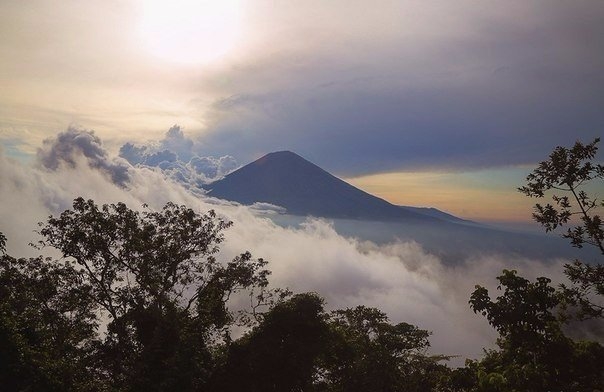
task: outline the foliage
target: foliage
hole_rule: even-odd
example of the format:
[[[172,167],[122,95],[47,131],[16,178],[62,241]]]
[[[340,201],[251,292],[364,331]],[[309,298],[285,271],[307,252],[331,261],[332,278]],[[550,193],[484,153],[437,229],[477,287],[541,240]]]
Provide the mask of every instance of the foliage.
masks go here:
[[[565,309],[572,307],[574,311],[574,315],[580,319],[595,318],[604,318],[604,304],[601,302],[604,297],[604,266],[601,264],[591,265],[585,264],[579,261],[575,261],[574,263],[565,265],[565,274],[572,284],[571,286],[565,285],[561,285],[561,289],[564,295],[564,305]]]
[[[212,385],[211,390],[218,391],[306,391],[311,389],[317,360],[328,344],[328,329],[323,310],[323,301],[317,294],[307,293],[296,295],[284,302],[277,304],[264,316],[262,323],[249,332],[242,338],[230,345],[225,356],[225,363]]]
[[[446,357],[426,355],[429,333],[407,323],[391,324],[384,313],[377,309],[362,306],[326,313],[323,309],[323,300],[314,293],[297,294],[287,301],[279,303],[265,315],[262,322],[242,338],[230,345],[225,355],[225,364],[217,376],[210,390],[223,391],[360,391],[415,391],[434,390],[448,374],[448,368],[438,363]]]
[[[562,285],[558,288],[551,286],[551,280],[542,276],[533,282],[517,275],[516,271],[505,270],[498,278],[501,295],[492,300],[486,287],[477,286],[470,298],[470,304],[474,312],[482,314],[501,335],[497,342],[499,349],[486,351],[481,361],[468,361],[463,371],[465,390],[486,391],[541,391],[600,390],[604,384],[604,347],[595,341],[576,341],[565,335],[566,325],[572,315],[579,319],[603,317],[603,307],[598,303],[604,293],[604,271],[601,264],[593,265],[576,261],[565,266],[565,273],[571,282],[570,286]],[[594,195],[588,195],[585,187],[591,182],[600,182],[604,177],[604,166],[593,162],[598,148],[599,138],[586,145],[578,141],[572,148],[558,147],[527,178],[527,184],[518,190],[530,197],[543,198],[552,190],[552,203],[536,204],[533,218],[543,226],[547,232],[571,225],[562,236],[569,239],[572,245],[580,248],[586,245],[596,246],[604,255],[604,232],[598,210],[604,204]]]
[[[50,391],[89,390],[95,389],[95,367],[92,361],[98,319],[89,295],[91,289],[81,279],[79,274],[70,264],[60,264],[43,258],[25,259],[16,259],[5,255],[0,257],[0,365],[0,383],[4,390]]]
[[[527,176],[527,184],[518,190],[530,197],[543,198],[548,191],[553,190],[552,198],[554,205],[549,203],[544,206],[536,204],[533,216],[535,220],[543,225],[548,232],[569,224],[573,225],[573,217],[578,216],[580,223],[568,228],[563,237],[570,239],[573,246],[581,248],[585,245],[595,246],[604,256],[604,228],[601,216],[598,213],[598,208],[604,206],[604,202],[598,200],[597,195],[589,195],[585,190],[585,186],[594,182],[600,184],[604,177],[604,166],[593,162],[597,153],[600,139],[596,139],[587,145],[577,141],[572,148],[556,147],[547,160],[540,163],[534,171]],[[577,311],[573,315],[579,318],[596,318],[604,316],[604,306],[601,299],[604,294],[604,269],[601,264],[594,265],[582,263],[578,260],[565,266],[565,273],[571,282],[571,286],[563,285],[564,301],[563,307]]]
[[[597,390],[604,382],[604,348],[596,342],[575,342],[564,334],[562,322],[556,314],[564,294],[550,285],[550,280],[542,277],[533,282],[519,276],[513,271],[504,270],[503,275],[498,277],[503,294],[493,300],[489,296],[488,290],[478,285],[469,300],[473,311],[483,314],[501,335],[497,342],[500,349],[488,351],[482,361],[470,364],[475,370],[477,391],[511,391]]]
[[[213,256],[218,251],[218,245],[223,239],[221,232],[231,224],[216,218],[213,211],[206,215],[198,215],[193,210],[168,203],[161,212],[144,211],[142,215],[121,203],[99,207],[91,200],[86,201],[80,198],[74,201],[73,208],[62,213],[58,218],[50,217],[39,233],[46,238],[39,245],[53,247],[61,251],[64,257],[71,258],[82,267],[83,276],[91,283],[93,297],[115,322],[133,309],[155,306],[161,310],[170,304],[184,301],[185,290],[190,289],[196,294],[184,305],[189,309],[204,288],[213,283],[216,269],[222,269]]]
[[[3,303],[13,315],[19,314],[18,303],[10,299],[16,295],[28,295],[22,299],[25,306],[31,308],[30,301],[48,306],[48,300],[56,298],[56,307],[62,302],[73,303],[73,308],[56,310],[48,321],[36,319],[38,312],[22,314],[22,324],[28,326],[43,322],[59,322],[59,314],[67,312],[78,320],[89,320],[88,336],[82,338],[82,342],[70,341],[74,349],[83,346],[89,347],[99,379],[115,390],[165,390],[171,388],[182,390],[196,389],[207,382],[214,366],[213,353],[216,346],[229,339],[230,328],[236,321],[236,314],[228,308],[229,299],[238,292],[246,291],[256,299],[265,297],[269,274],[262,259],[253,259],[247,251],[225,264],[214,258],[223,237],[222,231],[231,225],[212,212],[201,215],[190,209],[169,203],[159,212],[146,210],[141,213],[130,209],[123,203],[99,206],[92,201],[79,198],[73,202],[73,208],[41,225],[40,233],[44,238],[38,246],[57,248],[65,258],[62,267],[56,261],[17,261],[6,256],[2,279],[13,279],[10,272],[16,268],[21,272],[22,293],[15,292],[13,280],[7,287]],[[53,340],[67,325],[40,328]],[[49,294],[43,298],[36,288],[50,279],[54,286],[49,286]],[[102,319],[107,332],[101,334],[95,324]]]
[[[3,233],[0,232],[0,254],[4,255],[6,251],[6,238]]]
[[[449,370],[438,362],[445,358],[426,355],[429,333],[407,323],[390,324],[385,314],[377,309],[361,307],[326,313],[322,298],[314,293],[292,295],[289,290],[269,289],[266,262],[245,252],[228,262],[221,262],[216,257],[225,230],[231,225],[212,212],[199,214],[188,208],[169,203],[160,211],[135,212],[122,203],[99,206],[92,201],[77,198],[71,209],[40,224],[43,238],[37,248],[51,247],[61,251],[64,260],[38,259],[16,259],[3,254],[0,266],[0,379],[9,390],[65,390],[162,391],[166,390],[333,391],[427,390],[433,388]],[[249,295],[252,307],[242,313],[229,309],[229,300],[235,295]],[[234,328],[245,328],[243,336],[234,340],[231,335]],[[5,238],[0,232],[0,252],[5,252]]]
[[[584,144],[577,142],[572,148],[558,147],[550,154],[549,160],[541,162],[535,170],[527,176],[527,184],[519,188],[519,191],[531,197],[543,198],[548,190],[552,190],[564,193],[551,196],[555,206],[549,203],[544,206],[537,203],[535,207],[536,211],[533,215],[534,219],[545,227],[546,231],[550,231],[568,224],[573,216],[578,214],[581,224],[568,229],[563,236],[570,239],[573,246],[581,247],[585,244],[596,246],[604,255],[604,230],[601,217],[596,212],[597,207],[604,205],[597,198],[587,194],[584,189],[585,185],[593,180],[602,180],[604,176],[604,166],[592,162],[597,152],[600,139],[596,138],[592,143]]]
[[[428,340],[429,332],[407,323],[391,324],[386,315],[378,309],[359,306],[355,308],[334,311],[329,318],[330,330],[330,346],[322,360],[321,372],[322,378],[318,383],[317,390],[334,391],[416,391],[431,390],[435,388],[442,373],[446,373],[447,367],[438,363],[448,358],[441,356],[430,356],[425,352],[430,345]]]
[[[534,283],[517,275],[515,270],[504,270],[502,275],[497,278],[500,284],[497,289],[503,289],[503,294],[494,301],[491,300],[487,289],[481,286],[477,286],[470,299],[471,308],[477,313],[481,313],[498,332],[503,338],[507,339],[513,348],[520,347],[528,343],[546,343],[556,339],[561,334],[560,325],[556,316],[553,312],[560,302],[560,296],[554,287],[550,286],[551,279],[543,277],[538,278]]]

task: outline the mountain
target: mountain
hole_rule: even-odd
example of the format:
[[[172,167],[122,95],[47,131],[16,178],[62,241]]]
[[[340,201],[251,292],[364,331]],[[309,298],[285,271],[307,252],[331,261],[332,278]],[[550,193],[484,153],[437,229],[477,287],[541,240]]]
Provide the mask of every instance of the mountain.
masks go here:
[[[310,215],[320,217],[383,221],[451,221],[463,222],[463,220],[435,209],[397,206],[361,190],[332,175],[309,161],[290,151],[281,151],[268,154],[228,175],[222,179],[207,185],[208,194],[213,197],[238,202],[245,205],[249,205],[259,202],[268,203],[286,208],[288,214],[305,216]]]
[[[286,208],[288,215],[275,215],[270,218],[283,227],[297,226],[302,223],[307,215],[331,218],[338,234],[384,244],[400,240],[418,242],[428,253],[436,255],[447,264],[454,264],[480,254],[506,255],[506,257],[527,257],[542,260],[575,259],[577,250],[569,247],[565,240],[551,235],[522,232],[513,232],[464,220],[433,208],[421,208],[395,205],[365,192],[343,181],[294,153],[287,151],[281,151],[268,154],[219,180],[204,186],[210,196],[238,202],[245,205],[257,203],[268,203]],[[584,260],[598,260],[599,253],[583,248],[580,258]]]

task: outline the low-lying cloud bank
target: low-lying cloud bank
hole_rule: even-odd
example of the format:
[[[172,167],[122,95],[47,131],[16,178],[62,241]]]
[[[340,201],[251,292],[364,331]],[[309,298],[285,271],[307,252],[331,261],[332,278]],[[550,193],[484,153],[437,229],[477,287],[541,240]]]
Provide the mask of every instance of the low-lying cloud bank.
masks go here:
[[[547,276],[558,282],[561,278],[562,261],[552,263],[494,254],[470,257],[454,265],[446,265],[436,256],[428,253],[415,242],[395,242],[382,246],[341,236],[328,221],[312,219],[295,228],[280,227],[251,208],[221,202],[193,193],[160,171],[144,166],[133,166],[124,160],[110,158],[102,144],[92,133],[71,129],[41,147],[36,165],[28,166],[0,154],[0,229],[8,238],[8,253],[18,256],[33,256],[39,252],[26,245],[36,239],[36,223],[69,207],[75,197],[93,198],[97,203],[124,202],[132,208],[140,208],[144,202],[152,208],[160,208],[168,201],[188,205],[199,212],[214,209],[234,222],[222,247],[221,256],[225,261],[247,249],[257,256],[269,260],[273,285],[290,288],[295,291],[316,291],[326,298],[329,308],[353,307],[360,304],[378,307],[387,312],[393,322],[406,321],[434,332],[431,341],[435,352],[474,358],[479,357],[483,348],[494,344],[496,334],[483,318],[472,313],[467,302],[476,283],[495,288],[495,278],[503,268],[516,268],[526,277]],[[72,147],[59,148],[60,141],[70,140]],[[115,172],[122,173],[124,181],[116,181]]]

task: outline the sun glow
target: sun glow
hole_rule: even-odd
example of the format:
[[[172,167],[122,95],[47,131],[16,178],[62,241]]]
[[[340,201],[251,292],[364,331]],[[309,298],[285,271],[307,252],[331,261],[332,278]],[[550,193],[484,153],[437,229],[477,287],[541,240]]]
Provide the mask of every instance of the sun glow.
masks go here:
[[[146,0],[142,2],[143,12],[141,27],[141,34],[145,46],[149,52],[158,57],[170,61],[190,64],[210,62],[224,55],[234,47],[240,37],[242,0],[173,0],[169,1],[155,0],[151,1]]]

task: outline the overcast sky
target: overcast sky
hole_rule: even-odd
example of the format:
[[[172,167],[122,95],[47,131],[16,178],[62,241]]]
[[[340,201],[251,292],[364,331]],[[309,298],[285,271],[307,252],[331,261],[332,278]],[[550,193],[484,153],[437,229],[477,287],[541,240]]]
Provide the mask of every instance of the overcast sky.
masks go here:
[[[316,0],[294,1],[238,0],[209,1],[177,0],[167,8],[158,1],[2,0],[0,6],[0,138],[9,155],[23,157],[34,153],[43,141],[74,124],[94,131],[114,153],[125,142],[141,143],[161,139],[171,125],[178,124],[206,156],[233,155],[241,164],[274,150],[292,150],[323,167],[397,203],[433,205],[445,194],[468,195],[466,206],[443,201],[436,206],[472,218],[502,218],[511,212],[493,213],[491,208],[473,210],[472,188],[480,188],[482,179],[488,178],[478,199],[501,198],[501,187],[509,190],[497,204],[523,204],[513,217],[530,214],[530,203],[522,203],[513,191],[533,164],[545,158],[555,145],[569,145],[578,139],[588,141],[599,135],[604,127],[604,4],[600,1],[392,1]],[[403,185],[411,181],[420,188],[431,184],[440,190],[407,194]],[[433,183],[437,174],[443,181]]]
[[[532,202],[515,191],[529,171],[557,145],[569,146],[578,139],[589,142],[604,130],[604,4],[603,0],[399,1],[377,0],[169,0],[0,0],[0,231],[7,235],[9,253],[18,256],[38,253],[26,244],[35,239],[36,222],[67,209],[75,196],[93,198],[99,203],[123,201],[135,208],[145,203],[156,209],[168,201],[187,204],[199,212],[214,208],[235,222],[223,247],[223,261],[246,249],[271,261],[272,283],[299,291],[319,291],[332,309],[360,304],[382,307],[394,321],[409,321],[434,332],[432,341],[435,352],[475,358],[495,342],[495,333],[484,318],[471,312],[467,300],[476,283],[495,289],[498,271],[514,268],[529,278],[544,275],[559,281],[565,260],[535,260],[516,255],[478,253],[449,266],[414,242],[397,241],[384,246],[340,236],[327,221],[309,220],[300,227],[280,227],[248,208],[224,204],[190,191],[155,168],[168,158],[173,166],[188,170],[192,180],[213,178],[274,150],[291,150],[365,190],[401,205],[432,206],[465,218],[482,221],[529,222]],[[150,165],[132,167],[143,160]]]

